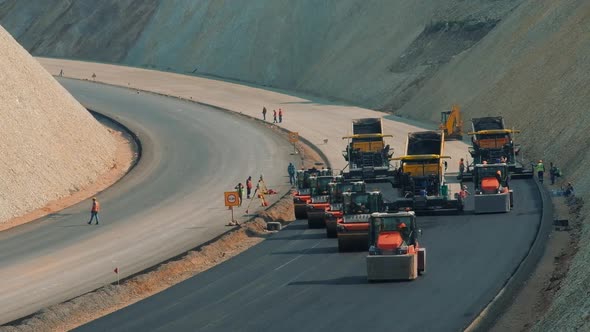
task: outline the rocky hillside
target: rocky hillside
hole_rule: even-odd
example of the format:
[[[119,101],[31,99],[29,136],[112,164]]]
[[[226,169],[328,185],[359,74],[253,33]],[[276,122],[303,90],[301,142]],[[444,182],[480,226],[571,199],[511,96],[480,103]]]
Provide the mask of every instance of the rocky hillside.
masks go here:
[[[106,172],[112,165],[116,146],[112,137],[106,129],[101,125],[26,52],[6,31],[0,27],[0,99],[0,150],[2,154],[0,161],[0,223],[44,206],[49,202],[67,195],[92,182],[101,174]]]
[[[590,69],[588,27],[590,20],[590,2],[583,0],[468,0],[378,1],[356,0],[313,1],[265,0],[237,1],[207,0],[194,1],[132,0],[77,1],[59,0],[31,2],[12,0],[0,0],[0,22],[33,54],[120,63],[143,67],[210,75],[292,90],[305,91],[419,119],[437,121],[440,111],[455,103],[460,104],[468,119],[475,116],[503,115],[508,125],[524,131],[518,138],[523,145],[525,155],[532,160],[554,161],[563,169],[567,180],[572,180],[581,196],[587,198],[590,192],[590,176],[583,166],[590,162],[589,138],[590,114],[585,108],[590,102]],[[587,295],[590,246],[583,241],[580,250],[572,263],[573,267],[546,318],[538,324],[539,330],[589,329],[590,299]],[[583,239],[590,231],[585,225]]]

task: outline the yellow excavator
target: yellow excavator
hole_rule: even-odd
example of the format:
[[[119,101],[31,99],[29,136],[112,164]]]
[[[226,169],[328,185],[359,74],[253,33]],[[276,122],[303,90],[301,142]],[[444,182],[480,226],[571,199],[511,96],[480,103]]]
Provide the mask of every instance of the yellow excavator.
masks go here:
[[[444,131],[445,137],[448,140],[463,140],[463,123],[462,119],[461,112],[458,105],[453,105],[450,111],[445,111],[441,112],[441,122],[439,126],[439,129]]]

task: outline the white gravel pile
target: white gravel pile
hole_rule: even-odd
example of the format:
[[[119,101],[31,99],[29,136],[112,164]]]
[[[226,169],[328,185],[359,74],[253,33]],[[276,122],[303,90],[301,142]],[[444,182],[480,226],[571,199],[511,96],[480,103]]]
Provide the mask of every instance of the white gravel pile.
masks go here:
[[[44,206],[49,202],[67,195],[91,183],[114,164],[115,142],[107,130],[101,125],[44,69],[0,26],[0,223]]]

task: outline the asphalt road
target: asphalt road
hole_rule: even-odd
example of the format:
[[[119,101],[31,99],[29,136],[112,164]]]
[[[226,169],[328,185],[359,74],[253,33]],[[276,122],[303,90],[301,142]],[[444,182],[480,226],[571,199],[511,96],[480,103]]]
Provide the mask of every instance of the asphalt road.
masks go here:
[[[87,225],[90,202],[84,202],[34,222],[0,233],[0,323],[5,323],[32,313],[39,309],[68,299],[115,281],[114,267],[119,267],[122,277],[138,272],[205,242],[226,231],[230,213],[223,205],[223,191],[230,190],[240,181],[244,183],[247,175],[257,178],[263,172],[268,187],[283,193],[287,190],[288,178],[284,177],[292,148],[287,141],[253,121],[196,104],[120,88],[64,79],[60,80],[75,97],[88,107],[114,116],[128,125],[140,136],[145,154],[135,169],[115,185],[97,196],[102,203],[101,226]],[[244,207],[237,211],[243,214]]]
[[[418,224],[423,230],[422,245],[427,248],[427,274],[414,281],[370,284],[366,281],[365,253],[338,253],[336,239],[325,239],[324,230],[307,229],[305,222],[298,221],[261,243],[236,257],[167,290],[81,327],[75,331],[365,331],[457,331],[469,324],[505,283],[529,249],[540,221],[540,196],[532,180],[515,180],[511,182],[515,193],[515,209],[508,214],[475,215],[468,212],[460,216],[419,216]],[[468,202],[467,209],[472,208],[472,202]]]

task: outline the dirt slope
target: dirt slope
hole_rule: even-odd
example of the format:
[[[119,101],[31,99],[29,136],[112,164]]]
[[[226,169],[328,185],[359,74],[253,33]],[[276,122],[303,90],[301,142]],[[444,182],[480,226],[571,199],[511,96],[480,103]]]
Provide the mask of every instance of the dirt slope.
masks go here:
[[[42,207],[51,201],[67,195],[94,181],[98,175],[106,172],[112,165],[116,146],[111,135],[32,58],[4,29],[0,26],[0,97],[0,131],[1,135],[0,148],[2,155],[0,159],[0,223]]]
[[[590,2],[582,0],[505,0],[491,1],[431,0],[406,2],[353,0],[323,1],[254,0],[241,2],[213,0],[145,1],[103,1],[96,3],[60,0],[32,3],[13,0],[0,1],[0,21],[36,55],[62,56],[213,75],[288,89],[307,91],[397,113],[408,117],[437,121],[440,111],[454,103],[460,103],[468,118],[486,115],[503,115],[509,125],[524,130],[519,139],[528,158],[557,162],[569,180],[573,181],[580,196],[587,199],[590,192],[590,176],[584,166],[590,163],[589,139],[590,115],[586,108],[590,101],[587,90],[590,85],[590,40],[589,36]],[[538,323],[538,330],[590,329],[590,299],[587,295],[590,246],[582,240],[580,250],[572,263],[572,268],[545,319]],[[582,239],[590,235],[589,225],[584,225]],[[107,32],[118,31],[115,38]]]
[[[108,62],[116,62],[145,67],[214,75],[293,90],[305,91],[355,102],[372,107],[380,107],[392,100],[399,106],[420,82],[431,76],[438,66],[475,43],[523,0],[425,0],[421,1],[337,0],[320,1],[310,0],[252,0],[248,1],[194,0],[163,1],[159,0],[106,0],[98,2],[59,0],[32,2],[5,0],[0,2],[0,22],[34,55],[78,58]],[[403,55],[410,56],[406,49],[420,36],[416,43],[424,46],[417,61],[399,61]],[[448,26],[457,28],[450,33],[437,33]],[[442,54],[438,46],[446,46]]]
[[[432,78],[400,112],[403,115],[434,120],[439,119],[436,111],[453,102],[461,103],[469,118],[473,116],[502,115],[510,126],[523,130],[520,140],[526,145],[525,154],[532,159],[543,159],[547,162],[554,161],[565,170],[568,178],[575,180],[578,191],[587,192],[590,187],[590,178],[582,165],[590,162],[587,130],[590,126],[590,113],[584,109],[590,102],[586,87],[590,86],[590,62],[588,56],[590,41],[588,37],[587,23],[590,18],[590,4],[586,1],[527,1],[502,22],[475,47],[455,58]]]
[[[531,0],[524,3],[495,27],[491,32],[470,50],[457,56],[448,64],[441,68],[399,112],[405,116],[437,120],[436,112],[446,105],[456,102],[461,103],[469,118],[476,116],[503,115],[510,125],[523,130],[519,140],[524,144],[525,155],[532,159],[542,159],[547,163],[553,161],[564,170],[566,181],[573,181],[579,195],[588,201],[590,190],[590,176],[585,166],[590,163],[590,155],[588,129],[590,125],[590,112],[586,109],[590,103],[590,95],[587,91],[590,84],[590,43],[588,25],[590,18],[590,1]],[[534,331],[590,330],[590,298],[587,294],[590,286],[590,244],[582,239],[578,252],[572,262],[571,269],[544,318],[540,317]],[[589,211],[587,205],[580,215],[583,223],[581,239],[590,237],[590,228],[584,217]]]

